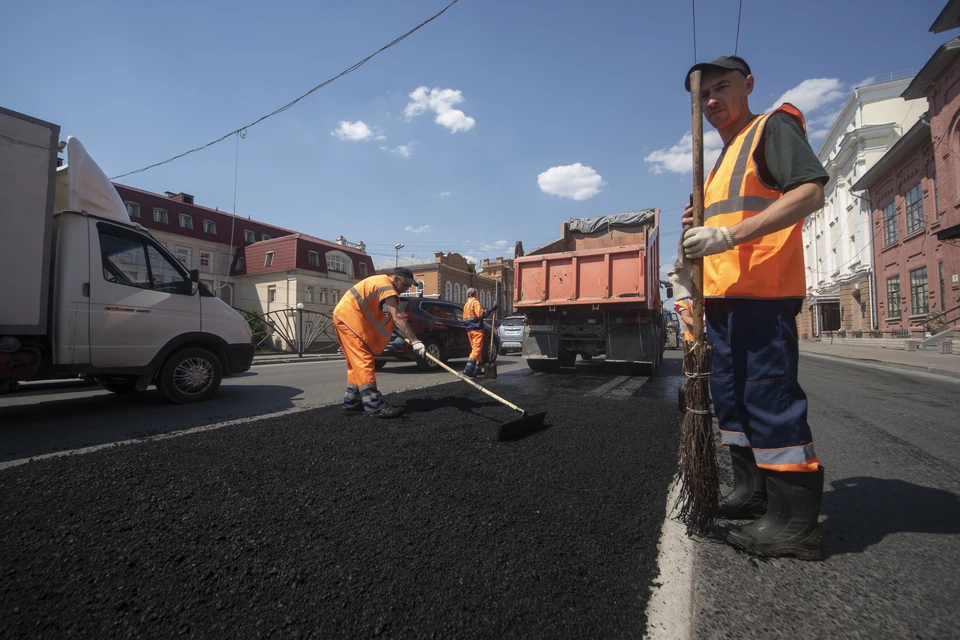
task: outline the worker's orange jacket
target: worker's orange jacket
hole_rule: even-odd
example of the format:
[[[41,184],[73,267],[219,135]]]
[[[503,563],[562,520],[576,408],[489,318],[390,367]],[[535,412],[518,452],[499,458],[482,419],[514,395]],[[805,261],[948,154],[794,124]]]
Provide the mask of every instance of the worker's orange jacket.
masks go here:
[[[373,275],[359,282],[351,288],[334,309],[334,316],[340,320],[363,341],[373,354],[379,355],[391,340],[394,324],[393,317],[382,309],[382,302],[388,298],[399,296],[388,275]]]
[[[691,317],[693,316],[693,302],[692,298],[687,297],[676,300],[674,307],[675,311],[678,315],[678,320],[684,331],[683,339],[686,341],[691,341],[694,339],[692,329],[692,325],[689,325],[684,322],[680,313],[684,310],[690,313]]]
[[[801,232],[802,223],[797,223],[787,228],[738,245],[731,250],[703,258],[704,296],[709,297],[770,298],[805,297],[806,290]],[[721,163],[711,171],[705,186],[704,225],[714,227],[728,227],[760,213],[783,196],[783,192],[765,185],[758,172],[755,155],[765,124],[773,113],[785,113],[796,118],[805,133],[805,121],[800,111],[790,104],[784,104],[773,112],[755,117],[727,146]]]
[[[476,318],[480,318],[484,315],[484,310],[478,299],[471,296],[464,305],[463,310],[463,319],[466,321]]]

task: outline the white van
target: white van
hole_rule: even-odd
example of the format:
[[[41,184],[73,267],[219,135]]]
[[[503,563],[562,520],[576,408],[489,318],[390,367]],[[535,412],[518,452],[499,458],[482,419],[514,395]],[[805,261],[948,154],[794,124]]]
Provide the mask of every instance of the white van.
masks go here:
[[[249,326],[239,313],[199,284],[199,272],[188,270],[142,227],[131,221],[115,188],[75,137],[59,144],[59,127],[0,107],[0,227],[4,230],[0,237],[0,392],[15,390],[21,381],[91,376],[108,390],[120,393],[134,392],[155,384],[165,398],[177,404],[207,400],[217,391],[223,376],[250,369],[254,352]],[[66,146],[67,164],[57,168],[59,148]]]

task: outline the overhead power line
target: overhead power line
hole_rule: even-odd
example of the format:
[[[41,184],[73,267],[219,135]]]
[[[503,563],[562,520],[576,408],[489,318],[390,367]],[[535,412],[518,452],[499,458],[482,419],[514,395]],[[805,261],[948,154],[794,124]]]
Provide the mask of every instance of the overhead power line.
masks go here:
[[[221,142],[230,137],[292,107],[301,100],[338,79],[356,70],[377,55],[399,43],[443,14],[460,0],[453,0],[440,11],[407,32],[342,72],[316,86],[287,104],[266,115],[261,117],[249,124],[240,127],[202,146],[190,150],[149,166],[110,178],[110,180],[114,180],[142,172],[169,163],[193,153],[203,150]]]

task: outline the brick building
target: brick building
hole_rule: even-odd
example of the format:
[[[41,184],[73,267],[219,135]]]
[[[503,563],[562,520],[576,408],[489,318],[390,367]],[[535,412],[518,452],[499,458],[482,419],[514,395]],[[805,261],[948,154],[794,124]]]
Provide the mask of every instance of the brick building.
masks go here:
[[[486,307],[492,306],[496,290],[500,290],[500,309],[498,316],[503,317],[509,314],[512,307],[512,299],[505,295],[502,285],[497,284],[496,275],[500,274],[511,279],[512,291],[512,261],[505,261],[500,257],[496,263],[485,262],[485,267],[491,270],[482,275],[476,271],[474,265],[458,253],[435,252],[434,262],[424,262],[408,258],[402,260],[401,265],[410,269],[420,284],[417,289],[425,295],[432,295],[461,304],[466,301],[466,290],[471,287],[477,288],[480,302]],[[380,262],[376,265],[378,273],[388,273],[394,268],[397,260]],[[494,277],[487,276],[494,273]]]
[[[958,37],[940,47],[903,92],[904,99],[927,98],[929,111],[881,160],[854,185],[853,190],[866,190],[872,207],[877,282],[878,312],[882,330],[910,330],[919,338],[929,329],[933,334],[948,326],[960,328],[960,203],[960,45]],[[955,27],[960,10],[960,2],[951,0],[930,29],[935,32]]]

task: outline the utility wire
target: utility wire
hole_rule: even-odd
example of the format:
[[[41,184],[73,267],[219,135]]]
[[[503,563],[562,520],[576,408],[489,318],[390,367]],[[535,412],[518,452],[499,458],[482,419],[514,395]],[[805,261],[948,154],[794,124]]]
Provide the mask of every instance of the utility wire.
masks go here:
[[[741,23],[742,11],[743,0],[740,0],[739,4],[738,19],[734,55],[737,55],[738,50],[740,27]]]
[[[283,106],[251,123],[236,129],[207,144],[190,150],[165,160],[146,167],[110,178],[110,181],[146,171],[152,168],[166,164],[188,155],[215,145],[232,136],[290,108],[301,100],[338,79],[356,70],[378,54],[394,46],[443,14],[460,0],[452,0],[446,7],[428,19],[367,57],[335,76],[314,87],[304,94]]]

